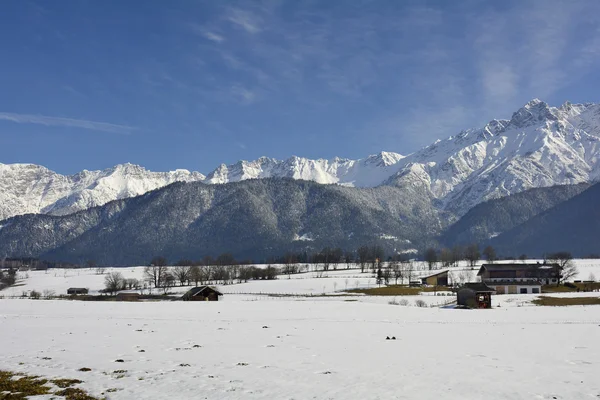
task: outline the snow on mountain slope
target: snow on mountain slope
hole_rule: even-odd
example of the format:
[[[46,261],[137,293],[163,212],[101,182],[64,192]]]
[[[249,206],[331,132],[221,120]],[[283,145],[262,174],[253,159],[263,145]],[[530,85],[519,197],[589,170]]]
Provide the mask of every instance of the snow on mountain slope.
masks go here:
[[[559,107],[552,107],[535,98],[511,116],[511,120],[493,120],[480,129],[471,129],[432,144],[406,157],[396,153],[382,152],[363,159],[354,160],[339,158],[313,160],[294,156],[284,161],[265,157],[252,161],[243,161],[230,165],[223,164],[210,173],[205,180],[202,174],[185,170],[163,173],[150,172],[140,167],[126,164],[103,171],[84,171],[72,176],[62,176],[39,166],[22,164],[0,165],[0,220],[13,215],[34,212],[63,214],[102,204],[114,199],[138,195],[176,181],[204,180],[207,184],[220,184],[245,180],[275,177],[309,180],[325,184],[336,184],[359,187],[372,187],[380,185],[418,186],[425,187],[443,208],[460,216],[482,201],[512,194],[531,188],[596,181],[600,179],[600,104],[572,104],[568,102]]]
[[[205,177],[201,173],[184,170],[178,170],[170,172],[151,172],[139,166],[130,164],[123,164],[101,171],[89,171],[85,170],[74,175],[66,176],[54,172],[44,167],[30,164],[0,164],[0,220],[16,215],[31,213],[44,213],[56,215],[62,215],[105,204],[113,200],[136,196],[167,185],[177,181],[202,181]]]
[[[398,164],[399,172],[388,180],[386,184],[407,185],[426,185],[434,197],[438,198],[446,209],[462,215],[474,206],[486,200],[516,193],[530,188],[595,181],[600,177],[600,166],[597,161],[600,154],[600,104],[565,104],[556,109],[535,98],[514,114],[510,120],[494,120],[481,129],[464,131],[458,135],[435,143],[401,160]]]
[[[206,183],[219,184],[244,180],[272,177],[286,177],[296,179],[309,180],[324,184],[330,184],[334,183],[351,186],[362,187],[370,187],[379,185],[397,170],[394,166],[404,157],[400,154],[389,152],[382,152],[363,159],[355,160],[336,158],[329,160],[324,159],[312,160],[295,156],[283,161],[277,160],[272,158],[262,157],[255,161],[242,161],[228,166],[223,164],[216,169],[207,176]]]
[[[460,216],[465,214],[469,209],[483,201],[520,192],[531,188],[596,181],[600,179],[600,104],[572,104],[568,102],[559,107],[553,107],[535,98],[513,114],[511,120],[493,120],[480,129],[466,130],[457,135],[436,142],[406,157],[393,153],[384,152],[358,160],[336,158],[329,160],[312,160],[296,157],[283,161],[267,158],[261,158],[253,162],[242,161],[230,166],[222,165],[206,177],[206,183],[224,183],[256,178],[275,177],[286,177],[361,187],[370,187],[383,184],[421,186],[427,188],[433,197],[439,200],[442,207]]]

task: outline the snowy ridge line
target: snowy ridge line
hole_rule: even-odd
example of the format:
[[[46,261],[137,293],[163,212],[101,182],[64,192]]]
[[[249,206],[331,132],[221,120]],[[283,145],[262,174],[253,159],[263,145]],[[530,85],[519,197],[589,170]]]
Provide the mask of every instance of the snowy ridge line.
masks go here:
[[[371,187],[383,185],[425,188],[432,198],[439,199],[443,209],[461,216],[474,206],[484,201],[539,187],[600,181],[600,104],[589,103],[579,104],[565,103],[559,107],[552,107],[540,100],[534,99],[515,112],[510,119],[494,119],[481,128],[465,130],[444,140],[439,140],[407,156],[391,152],[383,152],[356,160],[340,158],[314,160],[295,156],[283,161],[265,157],[252,161],[242,161],[229,165],[222,164],[206,176],[198,172],[179,170],[168,172],[152,172],[131,164],[123,164],[101,171],[83,171],[71,176],[63,176],[40,166],[29,164],[0,164],[0,220],[27,213],[43,213],[55,215],[64,215],[119,199],[136,196],[178,181],[185,182],[197,181],[209,184],[219,184],[272,177],[308,180],[320,183],[359,187]]]

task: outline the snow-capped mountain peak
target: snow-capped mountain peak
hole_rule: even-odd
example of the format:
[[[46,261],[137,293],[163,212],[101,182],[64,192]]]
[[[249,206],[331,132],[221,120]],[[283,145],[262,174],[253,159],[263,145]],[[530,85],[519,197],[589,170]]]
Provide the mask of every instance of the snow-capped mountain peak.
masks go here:
[[[600,177],[600,104],[565,104],[559,108],[552,107],[538,99],[534,99],[513,114],[511,120],[493,120],[482,129],[464,131],[459,135],[434,143],[398,162],[399,172],[388,180],[386,184],[409,185],[422,184],[425,178],[432,195],[440,200],[445,208],[461,215],[480,202],[515,193],[531,188],[593,181]]]
[[[549,107],[548,104],[538,99],[533,99],[512,115],[509,125],[510,125],[516,128],[523,128],[546,121],[555,121],[558,119],[556,115],[557,109]]]
[[[100,171],[90,171],[84,170],[76,174],[67,176],[59,174],[41,166],[30,164],[0,164],[0,220],[16,215],[31,213],[47,213],[57,215],[62,215],[105,204],[110,201],[139,195],[177,181],[203,181],[205,176],[197,172],[190,172],[186,170],[178,170],[170,172],[151,172],[140,166],[128,163],[119,165]]]
[[[510,119],[493,119],[481,128],[463,130],[458,134],[435,142],[407,156],[391,152],[382,152],[357,160],[336,157],[331,159],[311,159],[293,156],[285,160],[263,157],[253,161],[242,160],[230,165],[222,164],[205,177],[201,173],[182,170],[160,173],[148,171],[141,166],[125,163],[100,171],[82,171],[72,176],[63,176],[40,166],[29,164],[0,165],[0,220],[13,215],[42,212],[56,214],[65,214],[105,203],[112,200],[138,195],[177,181],[202,181],[208,184],[221,184],[249,179],[276,177],[310,180],[320,183],[362,187],[371,187],[380,185],[425,186],[444,208],[460,215],[482,201],[518,192],[529,188],[594,181],[600,179],[600,104],[589,103],[577,104],[566,102],[557,109],[538,99],[533,99],[514,113]]]
[[[222,165],[207,175],[206,183],[220,184],[248,179],[255,179],[271,177],[285,177],[315,181],[319,183],[329,184],[336,183],[345,185],[366,187],[381,184],[392,172],[389,168],[394,166],[404,157],[400,154],[389,152],[382,152],[363,159],[353,160],[336,157],[330,160],[324,159],[313,160],[293,155],[285,160],[277,160],[272,158],[262,157],[254,161],[241,161],[232,165]]]
[[[365,164],[374,164],[381,167],[387,167],[395,164],[403,158],[403,156],[397,153],[381,151],[380,153],[368,156],[365,160]]]

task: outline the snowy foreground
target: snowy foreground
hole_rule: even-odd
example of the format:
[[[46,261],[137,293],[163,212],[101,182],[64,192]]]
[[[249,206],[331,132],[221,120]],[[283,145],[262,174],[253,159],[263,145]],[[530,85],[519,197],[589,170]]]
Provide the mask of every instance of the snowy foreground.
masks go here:
[[[0,369],[52,377],[82,379],[82,387],[94,395],[114,399],[499,399],[600,399],[600,345],[600,306],[549,307],[509,306],[480,311],[409,307],[331,299],[284,299],[277,301],[243,301],[244,296],[228,295],[221,302],[151,302],[129,303],[107,302],[0,300]],[[83,367],[91,368],[91,372],[78,372]],[[397,340],[385,340],[386,336],[395,336]]]

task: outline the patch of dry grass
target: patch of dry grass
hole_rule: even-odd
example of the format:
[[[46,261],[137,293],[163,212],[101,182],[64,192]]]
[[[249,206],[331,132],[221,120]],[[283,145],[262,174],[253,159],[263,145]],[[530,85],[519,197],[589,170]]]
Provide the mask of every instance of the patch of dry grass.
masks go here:
[[[541,306],[562,306],[585,305],[600,305],[600,297],[575,297],[571,298],[559,297],[554,297],[542,296],[537,299],[533,300],[532,303]]]
[[[579,292],[584,292],[588,291],[600,290],[600,282],[590,282],[586,283],[575,283],[569,284],[572,286],[559,285],[561,286],[551,285],[544,285],[542,288],[542,293],[556,293],[577,292],[579,288]]]
[[[391,285],[374,288],[362,289],[356,289],[348,290],[348,292],[353,293],[362,293],[367,295],[382,296],[397,296],[418,295],[422,292],[449,291],[450,289],[444,286],[430,287],[411,287],[403,285]]]
[[[0,400],[27,400],[30,396],[51,395],[62,396],[67,400],[100,400],[88,394],[83,389],[70,387],[76,384],[82,383],[82,381],[75,379],[56,379],[52,380],[41,378],[38,376],[30,376],[20,373],[16,373],[0,370]],[[62,390],[57,391],[49,384],[53,384]]]
[[[79,388],[66,388],[61,390],[54,393],[56,395],[65,397],[65,400],[98,400],[97,398],[89,395],[83,390]]]
[[[51,380],[51,382],[60,388],[64,389],[73,386],[73,385],[82,383],[82,381],[77,379],[53,379],[55,380]]]
[[[18,376],[12,372],[0,370],[0,399],[5,400],[25,400],[30,396],[35,396],[51,394],[51,387],[47,385],[48,380],[35,376]]]

